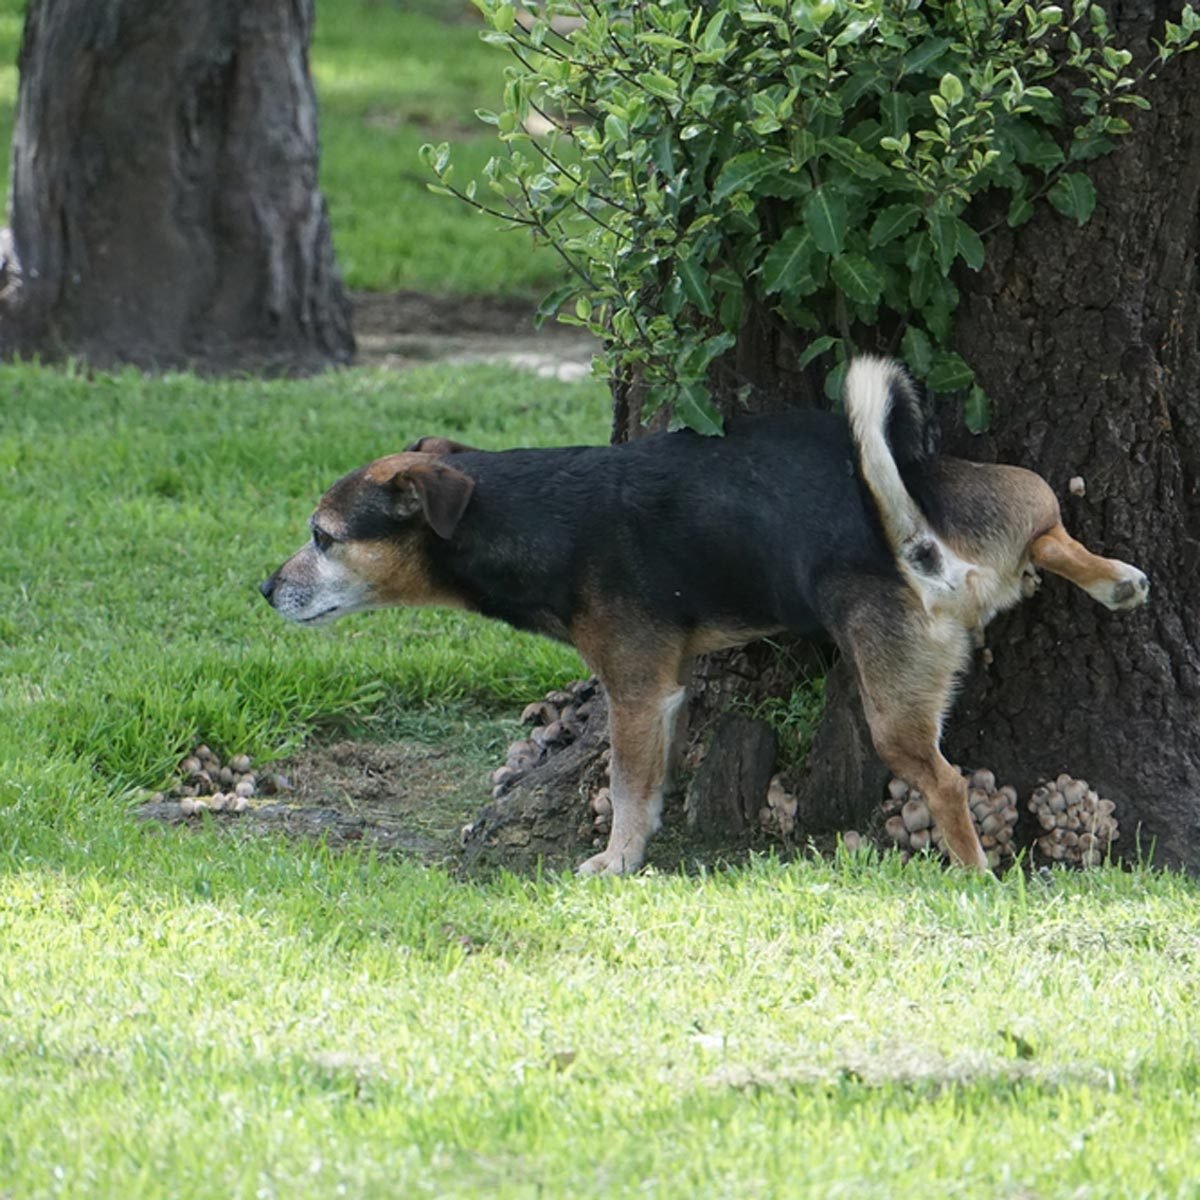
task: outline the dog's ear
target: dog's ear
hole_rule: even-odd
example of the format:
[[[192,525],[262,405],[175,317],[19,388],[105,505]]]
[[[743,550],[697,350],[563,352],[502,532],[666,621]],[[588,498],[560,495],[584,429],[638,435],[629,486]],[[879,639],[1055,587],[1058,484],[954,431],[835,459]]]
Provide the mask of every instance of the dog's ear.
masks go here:
[[[449,539],[457,527],[470,499],[475,486],[474,480],[465,474],[439,462],[417,464],[403,469],[392,476],[391,485],[398,493],[397,511],[404,515],[411,515],[419,507],[432,529],[443,539]]]
[[[404,448],[408,452],[416,452],[427,453],[440,458],[459,453],[472,451],[474,448],[447,438],[436,436],[426,436],[418,439]]]

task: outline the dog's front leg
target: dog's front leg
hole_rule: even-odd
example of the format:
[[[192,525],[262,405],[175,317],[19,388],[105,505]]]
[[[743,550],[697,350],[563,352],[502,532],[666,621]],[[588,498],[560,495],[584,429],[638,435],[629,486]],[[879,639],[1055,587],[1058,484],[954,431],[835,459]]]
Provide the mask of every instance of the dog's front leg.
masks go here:
[[[578,869],[581,874],[626,874],[638,870],[644,861],[647,842],[660,826],[663,794],[678,717],[687,695],[684,686],[638,698],[610,698],[610,729],[611,741],[610,788],[613,812],[611,833],[606,849],[585,861]]]

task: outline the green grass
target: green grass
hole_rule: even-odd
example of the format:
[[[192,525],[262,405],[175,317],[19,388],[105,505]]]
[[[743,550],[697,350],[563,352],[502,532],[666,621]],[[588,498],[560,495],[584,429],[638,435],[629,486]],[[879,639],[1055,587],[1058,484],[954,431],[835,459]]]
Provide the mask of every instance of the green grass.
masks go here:
[[[422,143],[452,141],[461,181],[478,176],[490,156],[502,149],[492,129],[473,116],[476,108],[498,108],[508,57],[505,51],[481,43],[482,19],[468,0],[434,0],[402,5],[391,0],[317,0],[316,28],[310,63],[318,94],[321,147],[320,181],[329,204],[339,265],[348,287],[367,290],[417,289],[446,294],[540,295],[560,281],[563,268],[553,251],[450,198],[428,192],[432,177],[417,156]],[[18,78],[15,62],[23,23],[24,0],[0,0],[0,147],[0,185],[7,195],[10,144]]]
[[[461,614],[399,612],[350,618],[325,635],[285,627],[254,594],[254,584],[300,537],[315,494],[341,470],[429,431],[490,445],[603,437],[607,406],[598,384],[555,385],[495,367],[338,376],[300,383],[106,377],[2,368],[0,423],[0,925],[0,1195],[93,1197],[424,1196],[1194,1197],[1200,1141],[1200,907],[1194,882],[1144,871],[974,881],[919,862],[849,858],[617,881],[460,879],[415,863],[203,827],[191,832],[134,821],[128,789],[161,784],[179,752],[197,738],[264,756],[346,722],[380,736],[437,730],[478,757],[480,725],[579,669],[571,652]]]
[[[598,384],[562,386],[497,368],[445,368],[396,376],[355,372],[302,383],[70,375],[0,367],[0,1197],[533,1196],[1195,1197],[1200,1150],[1200,907],[1195,883],[1142,870],[985,881],[867,856],[612,882],[563,879],[461,881],[418,864],[279,839],[139,824],[131,814],[132,789],[162,785],[181,752],[197,740],[264,758],[336,730],[442,739],[474,770],[490,751],[489,731],[513,706],[580,671],[572,652],[457,613],[399,612],[353,618],[322,634],[285,627],[254,594],[254,584],[302,538],[313,499],[341,471],[430,431],[489,446],[604,439],[608,404]],[[414,151],[488,103],[499,69],[470,24],[444,24],[440,7],[320,1],[314,65],[322,100],[325,171],[341,258],[353,286],[512,291],[535,287],[554,270],[515,237],[424,191]],[[21,5],[0,0],[0,63],[14,57]],[[0,66],[0,138],[11,125],[15,69]],[[804,692],[775,716],[800,734],[812,715]]]
[[[367,0],[318,0],[312,67],[319,97],[322,146],[321,182],[329,203],[339,264],[350,287],[372,290],[415,288],[443,293],[538,294],[559,282],[564,269],[551,249],[534,247],[524,231],[503,229],[499,220],[480,215],[463,203],[427,191],[433,178],[417,156],[422,143],[452,142],[459,181],[478,177],[489,158],[503,149],[492,128],[477,121],[475,109],[499,107],[508,54],[481,42],[482,19],[466,0],[411,6]]]
[[[349,468],[434,430],[486,445],[604,438],[607,412],[600,384],[560,385],[500,368],[442,369],[404,374],[332,374],[304,384],[246,381],[200,385],[194,379],[59,375],[27,368],[0,371],[5,404],[0,441],[0,492],[14,537],[0,543],[0,576],[18,583],[0,594],[0,629],[5,685],[0,703],[0,753],[15,754],[30,744],[85,760],[121,783],[149,782],[195,737],[260,754],[312,725],[373,706],[390,689],[417,704],[483,697],[516,701],[581,667],[573,654],[545,640],[511,634],[460,613],[391,613],[314,640],[274,620],[255,595],[255,584],[305,538],[307,514],[326,485]],[[0,778],[0,796],[14,784]]]

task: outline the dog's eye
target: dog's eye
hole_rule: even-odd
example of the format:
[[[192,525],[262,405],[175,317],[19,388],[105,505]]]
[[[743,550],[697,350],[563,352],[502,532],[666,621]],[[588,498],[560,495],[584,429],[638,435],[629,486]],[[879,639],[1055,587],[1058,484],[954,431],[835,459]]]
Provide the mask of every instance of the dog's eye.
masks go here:
[[[314,528],[312,532],[314,545],[317,550],[322,553],[326,552],[332,544],[334,539],[328,534],[318,528]]]

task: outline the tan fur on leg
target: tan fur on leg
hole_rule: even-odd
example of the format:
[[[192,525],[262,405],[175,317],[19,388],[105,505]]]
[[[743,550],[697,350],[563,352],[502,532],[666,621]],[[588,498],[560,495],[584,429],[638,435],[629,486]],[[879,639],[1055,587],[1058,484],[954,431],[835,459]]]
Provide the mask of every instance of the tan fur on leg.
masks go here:
[[[894,600],[881,592],[859,606],[849,622],[845,648],[855,662],[865,711],[876,750],[892,772],[923,794],[952,855],[958,864],[986,871],[987,861],[970,816],[966,782],[939,751],[942,718],[948,710],[957,676],[969,657],[970,634],[952,621],[930,618],[916,596],[907,591]]]
[[[1111,610],[1124,610],[1140,606],[1148,598],[1149,583],[1145,575],[1137,568],[1119,560],[1103,558],[1094,554],[1067,533],[1062,525],[1058,524],[1031,544],[1030,552],[1034,565],[1046,571],[1064,577]]]

